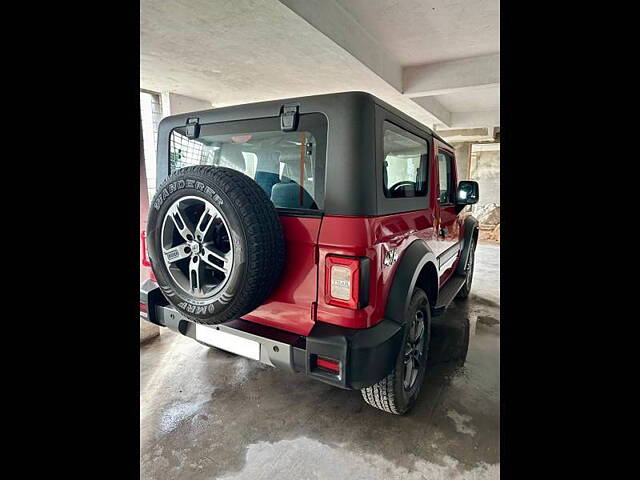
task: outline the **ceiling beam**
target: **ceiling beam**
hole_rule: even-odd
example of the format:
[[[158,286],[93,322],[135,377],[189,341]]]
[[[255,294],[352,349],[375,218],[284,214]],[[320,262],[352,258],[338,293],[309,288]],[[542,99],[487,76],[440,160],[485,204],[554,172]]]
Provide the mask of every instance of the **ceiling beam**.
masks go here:
[[[402,67],[385,49],[375,38],[371,35],[339,4],[332,0],[281,0],[279,1],[357,59],[398,91],[402,91]]]
[[[436,98],[432,97],[424,97],[420,98],[414,98],[413,101],[422,107],[426,110],[438,121],[434,123],[440,124],[446,128],[451,127],[451,114]]]
[[[450,128],[459,128],[490,127],[500,126],[500,110],[495,110],[493,111],[459,112],[452,112],[451,115]]]
[[[500,53],[491,55],[467,58],[459,60],[407,67],[403,68],[403,93],[411,98],[446,94],[469,89],[473,89],[500,85]]]
[[[400,63],[387,52],[383,45],[370,34],[337,2],[333,0],[280,0],[280,2],[329,39],[347,52],[390,86],[410,105],[417,104],[433,118],[432,124],[439,123],[449,126],[450,118],[450,113],[435,99],[417,102],[405,95],[401,95],[403,87],[403,69]]]
[[[492,142],[496,140],[495,135],[492,131],[494,127],[486,127],[484,128],[469,128],[447,129],[436,129],[436,132],[449,143],[470,142]]]

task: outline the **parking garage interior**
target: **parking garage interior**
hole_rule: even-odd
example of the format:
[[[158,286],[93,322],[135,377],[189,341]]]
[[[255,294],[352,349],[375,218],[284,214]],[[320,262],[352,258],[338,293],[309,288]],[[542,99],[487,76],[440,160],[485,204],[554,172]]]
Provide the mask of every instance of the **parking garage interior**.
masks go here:
[[[158,123],[168,115],[253,102],[355,90],[369,92],[429,127],[455,147],[459,178],[478,181],[481,201],[472,208],[481,225],[472,293],[467,300],[456,300],[443,316],[434,318],[432,346],[423,392],[413,412],[400,418],[365,406],[359,392],[342,390],[206,346],[141,320],[140,325],[140,478],[244,479],[265,478],[475,478],[500,478],[500,54],[498,1],[448,2],[437,0],[299,0],[167,1],[140,0],[140,100],[142,141],[140,174],[141,230],[145,228],[146,209],[156,189],[155,156]],[[140,281],[148,277],[149,268],[142,267]]]

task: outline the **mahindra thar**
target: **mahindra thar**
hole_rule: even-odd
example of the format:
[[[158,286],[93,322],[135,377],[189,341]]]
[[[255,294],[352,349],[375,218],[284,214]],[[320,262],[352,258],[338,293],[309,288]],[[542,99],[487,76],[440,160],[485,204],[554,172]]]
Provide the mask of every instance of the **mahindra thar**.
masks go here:
[[[159,124],[157,158],[157,191],[150,204],[143,249],[153,273],[140,289],[140,315],[146,320],[212,346],[342,388],[360,390],[366,403],[395,415],[407,412],[417,399],[427,367],[432,317],[441,314],[454,298],[468,297],[473,277],[478,221],[471,216],[469,205],[478,202],[478,183],[458,180],[454,149],[433,131],[371,95],[360,92],[347,92],[220,108],[167,117]]]

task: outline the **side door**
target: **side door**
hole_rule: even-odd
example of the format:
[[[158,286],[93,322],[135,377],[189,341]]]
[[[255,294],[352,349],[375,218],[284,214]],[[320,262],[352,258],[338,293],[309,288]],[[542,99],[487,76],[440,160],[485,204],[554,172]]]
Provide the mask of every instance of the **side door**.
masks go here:
[[[451,273],[459,254],[459,225],[455,202],[455,192],[457,184],[457,176],[454,152],[444,144],[435,145],[436,151],[435,157],[437,165],[438,187],[436,204],[436,229],[438,241],[440,245],[438,258],[439,266],[439,272],[441,283],[447,280]]]

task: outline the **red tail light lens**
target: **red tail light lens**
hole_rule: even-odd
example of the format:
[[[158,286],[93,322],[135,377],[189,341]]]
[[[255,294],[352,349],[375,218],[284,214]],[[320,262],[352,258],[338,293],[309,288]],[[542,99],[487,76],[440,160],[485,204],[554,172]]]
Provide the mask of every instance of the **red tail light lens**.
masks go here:
[[[359,309],[360,273],[360,259],[351,257],[327,256],[325,264],[326,265],[325,280],[325,301],[329,304],[352,309]]]
[[[141,302],[140,303],[140,311],[143,312],[148,313],[148,304]]]
[[[151,265],[148,258],[146,242],[146,232],[142,230],[140,237],[141,237],[142,257],[142,265],[146,267],[150,267]]]
[[[332,359],[324,357],[318,356],[316,359],[316,367],[323,369],[328,370],[333,373],[338,374],[340,373],[340,365],[339,361]]]

